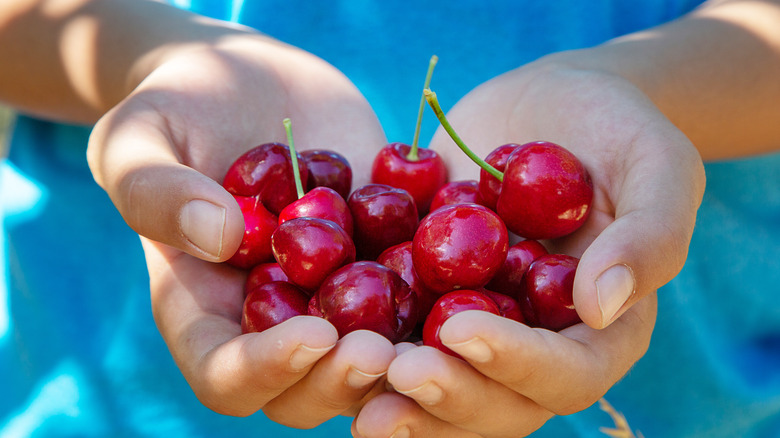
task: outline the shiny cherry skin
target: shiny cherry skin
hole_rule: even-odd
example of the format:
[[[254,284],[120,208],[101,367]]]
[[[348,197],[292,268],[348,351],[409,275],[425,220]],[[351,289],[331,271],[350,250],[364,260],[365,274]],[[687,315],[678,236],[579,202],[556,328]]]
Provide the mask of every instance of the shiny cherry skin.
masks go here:
[[[310,191],[316,187],[328,187],[334,190],[338,193],[346,200],[351,192],[352,187],[353,173],[349,162],[344,156],[334,151],[325,149],[303,150],[300,153],[306,163],[308,171],[308,181],[306,187],[307,191]]]
[[[477,289],[485,286],[503,264],[508,250],[508,234],[505,225],[494,212],[483,206],[475,204],[457,204],[443,207],[431,213],[422,220],[413,240],[413,257],[414,267],[419,277],[427,287],[442,293],[458,289]]]
[[[247,294],[243,307],[241,323],[242,333],[261,332],[295,316],[307,314],[309,297],[303,290],[288,282],[282,281],[273,281],[254,288]]]
[[[380,150],[376,156],[372,165],[371,176],[371,182],[377,184],[383,184],[406,190],[413,197],[419,214],[424,215],[428,212],[432,200],[436,193],[448,180],[448,172],[442,157],[432,149],[418,148],[418,160],[414,161],[407,158],[412,146],[402,143],[390,143]]]
[[[446,184],[437,192],[432,201],[430,208],[431,212],[445,205],[449,205],[465,203],[473,203],[482,205],[486,205],[479,192],[477,180],[462,180],[460,181],[453,181]]]
[[[348,234],[334,222],[318,218],[302,217],[286,221],[278,226],[271,239],[271,247],[276,260],[291,282],[308,291],[313,291],[317,289],[325,278],[338,268],[355,260],[355,246]]]
[[[277,262],[269,262],[267,263],[262,263],[252,268],[247,277],[245,284],[245,294],[258,286],[275,281],[290,281]]]
[[[571,233],[580,227],[589,216],[593,195],[593,184],[587,171],[578,158],[562,146],[549,142],[540,141],[525,144],[515,150],[507,160],[501,191],[498,200],[496,210],[510,231],[520,236],[530,239],[550,239],[564,236]]]
[[[259,264],[273,260],[271,248],[271,237],[277,226],[278,221],[277,217],[267,210],[257,197],[248,197],[233,195],[238,203],[243,215],[245,226],[244,234],[238,250],[225,263],[244,269],[250,269]]]
[[[389,268],[376,262],[368,261],[359,261],[342,267],[330,275],[310,299],[308,307],[309,315],[323,317],[336,327],[340,337],[356,330],[369,330],[380,334],[395,344],[408,338],[417,322],[417,308],[416,295],[409,286],[399,275]]]
[[[433,291],[425,286],[419,278],[414,269],[412,258],[412,242],[408,241],[389,248],[379,255],[376,261],[381,264],[388,267],[401,276],[401,278],[408,283],[414,293],[417,295],[418,307],[418,323],[422,323],[426,317],[435,302],[441,294]]]
[[[508,295],[490,290],[485,288],[483,288],[478,291],[483,294],[495,302],[499,310],[499,315],[505,318],[513,320],[524,324],[526,321],[519,302],[514,298]]]
[[[572,296],[574,279],[579,259],[571,256],[560,254],[548,254],[540,257],[531,264],[523,279],[523,288],[518,300],[523,305],[529,306],[531,309],[524,309],[524,315],[530,310],[532,317],[529,322],[533,325],[551,330],[558,331],[575,324],[581,322],[574,306]]]
[[[354,238],[359,258],[366,260],[374,260],[383,251],[391,246],[411,240],[419,224],[419,218],[415,203],[410,194],[404,190],[381,184],[368,184],[357,189],[349,196],[348,203],[354,222]]]
[[[506,259],[502,266],[486,286],[487,289],[498,292],[510,295],[517,295],[522,285],[522,278],[534,260],[548,253],[545,247],[537,241],[528,239],[521,241],[509,247]]]
[[[500,310],[496,304],[492,299],[480,292],[472,290],[460,290],[450,292],[443,295],[437,300],[424,323],[422,332],[423,344],[429,346],[436,348],[445,353],[458,358],[462,358],[461,356],[442,344],[439,334],[442,324],[452,316],[463,311],[470,310],[479,310],[489,312],[500,316]]]
[[[269,211],[278,216],[283,208],[298,198],[295,183],[291,157],[289,147],[281,143],[267,143],[254,147],[236,159],[228,170],[223,181],[223,185],[227,191],[235,195],[250,196],[257,196],[263,203]],[[299,153],[298,159],[301,181],[304,187],[307,185],[308,172],[305,162]]]
[[[502,184],[499,180],[491,175],[483,169],[480,169],[480,173],[478,187],[479,192],[484,204],[485,205],[495,211]],[[486,162],[501,172],[505,171],[507,159],[511,153],[521,145],[510,143],[499,146],[489,153],[485,159]]]
[[[286,206],[279,214],[279,222],[280,224],[288,220],[299,217],[314,217],[329,220],[334,222],[344,229],[351,238],[353,234],[353,220],[351,212],[345,199],[336,191],[328,187],[315,187],[299,199]]]

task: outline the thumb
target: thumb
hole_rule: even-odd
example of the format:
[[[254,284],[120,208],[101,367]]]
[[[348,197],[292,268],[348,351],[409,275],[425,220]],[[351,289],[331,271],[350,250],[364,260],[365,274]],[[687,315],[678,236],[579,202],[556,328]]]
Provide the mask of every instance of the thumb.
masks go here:
[[[689,160],[679,155],[671,160],[654,164],[663,166],[650,169],[651,163],[642,169],[633,169],[619,189],[613,215],[603,211],[595,212],[594,222],[608,223],[582,254],[574,281],[574,304],[582,321],[594,328],[604,328],[617,319],[632,305],[670,281],[679,273],[685,262],[694,227],[697,209],[701,202],[704,189],[704,169],[698,154],[693,154]]]
[[[181,163],[173,147],[171,136],[148,116],[146,121],[141,117],[123,119],[117,114],[110,112],[96,124],[90,137],[88,149],[88,161],[97,184],[104,188],[128,225],[140,235],[165,244],[207,261],[218,262],[228,259],[238,248],[244,233],[244,225],[242,213],[234,198],[213,179]]]

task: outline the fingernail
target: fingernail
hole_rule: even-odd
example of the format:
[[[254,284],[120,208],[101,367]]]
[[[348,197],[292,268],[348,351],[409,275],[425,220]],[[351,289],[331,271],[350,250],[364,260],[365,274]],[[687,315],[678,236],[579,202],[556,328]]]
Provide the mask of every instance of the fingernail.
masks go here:
[[[409,391],[397,391],[402,394],[410,397],[420,403],[429,404],[435,404],[441,401],[444,396],[444,392],[439,386],[432,382],[427,382],[422,385]]]
[[[349,386],[356,389],[360,389],[366,387],[367,385],[372,384],[379,378],[385,374],[385,372],[374,374],[366,373],[353,367],[351,367],[347,374],[347,378],[346,381]]]
[[[408,438],[411,436],[411,432],[409,428],[408,427],[404,425],[395,430],[393,434],[392,434],[390,438]]]
[[[326,354],[334,346],[330,346],[319,348],[314,348],[304,345],[300,345],[291,355],[289,361],[290,367],[295,371],[301,370],[313,364]]]
[[[224,228],[226,221],[226,209],[204,200],[195,199],[190,201],[185,204],[180,213],[179,223],[181,231],[188,240],[202,251],[214,257],[220,257],[222,250]]]
[[[493,351],[481,338],[476,337],[464,342],[452,344],[446,342],[445,345],[466,359],[480,363],[484,363],[490,361],[493,356]]]
[[[599,308],[601,312],[602,322],[602,326],[604,327],[610,324],[619,310],[633,294],[635,290],[635,280],[631,268],[623,264],[618,264],[609,268],[600,275],[597,279],[596,284]]]

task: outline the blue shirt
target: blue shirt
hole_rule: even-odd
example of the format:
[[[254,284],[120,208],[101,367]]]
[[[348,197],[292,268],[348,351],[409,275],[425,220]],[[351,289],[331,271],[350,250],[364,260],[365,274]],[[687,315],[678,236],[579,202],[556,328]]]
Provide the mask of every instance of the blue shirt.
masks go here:
[[[0,438],[22,436],[53,437],[127,436],[208,437],[247,434],[266,437],[349,437],[349,418],[337,418],[309,432],[273,424],[260,413],[244,419],[215,414],[199,403],[174,364],[151,318],[147,272],[138,237],[127,227],[104,192],[92,180],[84,155],[90,127],[67,126],[21,117],[15,126],[9,159],[0,166],[0,210],[4,228],[0,298]],[[659,292],[659,317],[649,352],[605,397],[646,437],[780,437],[780,309],[775,299],[780,281],[780,155],[745,160],[707,164],[708,186],[691,245],[689,260],[679,276]],[[350,77],[372,103],[390,141],[411,142],[424,70],[432,53],[441,57],[432,85],[446,109],[469,90],[492,77],[554,51],[591,46],[611,38],[673,19],[692,9],[698,1],[495,1],[473,0],[420,2],[336,1],[332,2],[239,0],[179,0],[177,6],[222,19],[241,22],[326,59]],[[551,420],[534,437],[605,436],[598,428],[611,426],[611,419],[595,406],[580,413]],[[431,137],[437,121],[427,117],[421,139]]]

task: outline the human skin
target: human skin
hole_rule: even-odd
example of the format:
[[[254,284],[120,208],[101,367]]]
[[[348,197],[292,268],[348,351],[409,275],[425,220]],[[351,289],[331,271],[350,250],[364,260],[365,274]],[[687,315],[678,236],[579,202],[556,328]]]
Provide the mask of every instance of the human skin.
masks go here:
[[[244,226],[236,203],[217,183],[235,157],[260,142],[285,140],[281,119],[292,118],[297,145],[342,145],[340,151],[358,168],[367,168],[377,149],[388,142],[367,102],[346,78],[316,57],[247,30],[207,20],[151,2],[69,0],[51,1],[20,0],[0,6],[0,59],[15,59],[0,71],[0,100],[24,111],[55,120],[97,124],[88,149],[91,169],[130,226],[141,234],[148,263],[155,320],[180,369],[201,401],[216,412],[246,416],[262,408],[273,420],[295,427],[311,427],[341,413],[359,414],[352,426],[355,436],[387,436],[405,429],[417,436],[513,436],[534,431],[553,415],[575,412],[591,405],[645,353],[655,319],[655,291],[681,269],[704,185],[701,160],[764,152],[780,137],[768,114],[779,99],[777,2],[720,2],[669,25],[588,50],[551,55],[486,83],[461,100],[448,115],[463,138],[481,157],[500,144],[544,139],[566,145],[585,162],[596,187],[593,213],[583,229],[566,239],[549,243],[553,248],[582,258],[575,284],[575,304],[584,322],[554,335],[473,311],[456,315],[441,327],[443,343],[469,361],[464,364],[427,347],[393,346],[380,336],[361,330],[338,340],[335,329],[324,320],[299,316],[257,335],[238,336],[245,273],[209,262],[227,260],[239,243]],[[454,151],[441,131],[430,145],[445,154],[452,180],[477,178],[477,168]],[[379,393],[373,386],[385,374],[397,392]],[[631,269],[603,277],[599,289],[595,279],[613,265]],[[364,127],[344,138],[342,126]],[[365,175],[356,175],[355,188],[367,183]],[[719,56],[707,56],[706,48],[717,48]],[[112,40],[111,51],[97,42]]]
[[[0,71],[0,99],[21,111],[59,121],[95,124],[87,156],[96,181],[105,189],[129,225],[141,234],[149,271],[153,313],[159,329],[184,377],[203,404],[221,414],[245,416],[262,409],[274,421],[294,427],[313,427],[358,403],[384,374],[396,351],[391,343],[376,333],[359,330],[339,340],[335,328],[322,318],[297,317],[264,332],[241,336],[239,321],[246,273],[216,262],[230,258],[243,235],[243,220],[237,204],[219,183],[233,160],[251,147],[269,141],[286,141],[282,119],[291,118],[298,147],[341,144],[352,161],[370,163],[374,152],[388,142],[372,110],[355,86],[333,67],[314,56],[246,29],[209,20],[152,1],[5,1],[0,9],[0,58],[10,60]]]
[[[581,258],[574,286],[574,302],[584,322],[557,333],[534,329],[481,312],[462,312],[443,324],[440,334],[443,344],[467,359],[468,366],[428,347],[409,348],[392,362],[387,377],[397,393],[384,393],[368,401],[353,423],[353,436],[367,438],[392,436],[471,437],[523,436],[539,428],[553,415],[574,413],[595,403],[646,352],[656,313],[656,290],[675,276],[682,267],[705,183],[702,161],[768,153],[780,143],[780,129],[774,121],[780,96],[780,1],[725,1],[709,3],[680,20],[588,49],[554,54],[498,77],[476,88],[455,105],[447,117],[462,139],[482,157],[500,144],[544,139],[564,145],[581,158],[592,175],[595,187],[594,210],[582,229],[569,237],[545,243],[552,252],[564,252]],[[432,139],[453,171],[453,180],[475,178],[477,169],[464,157],[441,146],[451,140],[442,131]],[[599,276],[613,266],[627,266],[622,275]],[[622,360],[602,359],[623,354]]]

